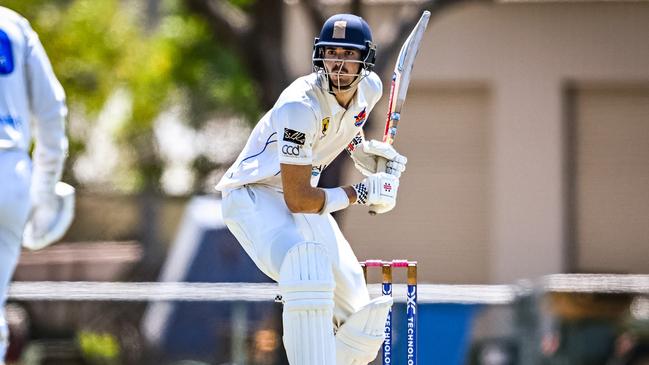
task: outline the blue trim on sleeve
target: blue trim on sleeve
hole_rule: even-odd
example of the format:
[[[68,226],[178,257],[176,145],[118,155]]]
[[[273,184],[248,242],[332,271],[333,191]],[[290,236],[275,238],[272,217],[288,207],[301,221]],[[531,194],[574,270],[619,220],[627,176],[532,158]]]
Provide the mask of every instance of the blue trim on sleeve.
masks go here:
[[[253,155],[247,157],[242,160],[241,161],[237,166],[238,167],[247,160],[258,156],[265,152],[267,146],[273,143],[277,142],[277,140],[270,140],[273,136],[277,134],[277,132],[273,132],[267,139],[267,140],[263,148],[260,152]],[[230,179],[233,176],[234,172],[233,171],[230,175]]]
[[[258,153],[247,157],[242,160],[238,166],[239,166],[244,162],[249,159],[258,156],[264,152],[269,144],[276,142],[278,141],[276,140],[270,141],[270,140],[273,136],[277,134],[277,132],[273,132],[268,138],[262,150]]]

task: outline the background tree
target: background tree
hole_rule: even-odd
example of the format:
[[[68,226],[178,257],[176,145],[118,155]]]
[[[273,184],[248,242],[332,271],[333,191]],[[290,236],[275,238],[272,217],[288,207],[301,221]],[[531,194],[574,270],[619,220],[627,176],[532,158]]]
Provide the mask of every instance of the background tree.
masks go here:
[[[166,164],[160,155],[165,146],[158,146],[154,134],[155,121],[160,114],[174,105],[181,105],[188,127],[198,129],[213,116],[240,116],[252,122],[258,115],[259,105],[253,85],[235,54],[214,40],[203,19],[188,14],[179,0],[166,1],[160,6],[154,26],[145,21],[144,10],[134,1],[104,0],[100,1],[86,0],[5,0],[2,4],[15,10],[30,20],[32,26],[39,34],[57,75],[66,91],[70,113],[68,129],[70,140],[70,153],[63,179],[80,186],[73,169],[77,160],[88,148],[88,139],[107,101],[119,91],[128,96],[128,111],[123,120],[112,120],[114,135],[105,137],[114,139],[118,145],[119,161],[118,171],[102,189],[138,194],[141,204],[140,228],[137,239],[145,244],[144,268],[159,260],[161,246],[156,236],[157,208],[160,192],[160,178]],[[200,168],[205,165],[205,158],[199,155],[195,167]],[[102,169],[103,160],[95,167]]]

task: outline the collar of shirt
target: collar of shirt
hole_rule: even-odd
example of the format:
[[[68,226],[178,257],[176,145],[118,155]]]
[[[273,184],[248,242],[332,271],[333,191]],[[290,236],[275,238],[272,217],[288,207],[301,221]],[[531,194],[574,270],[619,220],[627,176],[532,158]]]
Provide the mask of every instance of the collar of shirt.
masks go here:
[[[330,107],[331,116],[332,115],[336,115],[339,113],[346,111],[346,109],[341,106],[338,102],[333,94],[329,92],[325,91],[325,96]],[[353,104],[353,99],[352,102]]]

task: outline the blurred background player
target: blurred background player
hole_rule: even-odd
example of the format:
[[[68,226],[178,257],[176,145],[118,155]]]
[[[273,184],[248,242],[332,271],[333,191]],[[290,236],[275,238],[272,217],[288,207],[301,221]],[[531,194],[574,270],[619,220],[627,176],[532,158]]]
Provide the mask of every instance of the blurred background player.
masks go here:
[[[400,174],[405,170],[406,159],[384,142],[364,140],[362,129],[370,112],[382,95],[382,84],[373,70],[376,49],[368,23],[356,15],[340,14],[328,19],[315,41],[312,60],[314,72],[298,79],[285,89],[272,109],[258,122],[240,155],[215,188],[223,193],[223,214],[225,222],[258,267],[271,278],[278,281],[284,304],[283,315],[284,345],[291,365],[366,364],[374,359],[382,341],[385,321],[392,300],[388,297],[380,297],[370,301],[361,269],[353,251],[330,214],[354,204],[375,206],[378,213],[388,212],[395,207]],[[345,148],[366,178],[356,185],[326,189],[316,188],[321,173]],[[388,159],[387,172],[377,172],[378,156]]]
[[[55,186],[60,179],[67,150],[67,139],[65,135],[64,122],[67,113],[64,90],[54,74],[48,58],[38,37],[26,19],[9,9],[0,6],[0,182],[0,270],[0,308],[4,307],[9,282],[19,257],[23,234],[28,218],[30,223],[30,240],[44,244],[42,239],[50,234],[52,227],[61,220],[62,202],[55,192]],[[0,309],[0,364],[3,364],[9,335],[3,311]],[[29,153],[33,136],[35,140],[33,168]],[[35,118],[32,130],[30,125],[32,114]]]

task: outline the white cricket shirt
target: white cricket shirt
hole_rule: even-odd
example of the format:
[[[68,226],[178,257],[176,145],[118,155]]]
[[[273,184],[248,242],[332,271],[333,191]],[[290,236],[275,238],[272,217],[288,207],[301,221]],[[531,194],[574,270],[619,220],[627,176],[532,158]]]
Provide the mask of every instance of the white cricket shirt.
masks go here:
[[[355,137],[364,125],[370,112],[382,95],[382,85],[378,76],[372,72],[358,84],[356,93],[347,110],[340,106],[333,95],[324,90],[316,73],[299,78],[284,90],[271,110],[266,113],[254,128],[242,152],[217,185],[216,190],[224,191],[247,184],[256,183],[268,185],[282,191],[282,184],[280,174],[280,163],[312,166],[311,186],[317,186],[321,173]]]
[[[17,148],[28,152],[32,136],[30,126],[32,114],[35,118],[35,132],[41,145],[41,153],[48,155],[44,160],[60,160],[67,150],[67,142],[64,132],[64,119],[67,113],[63,88],[55,76],[49,61],[36,33],[32,29],[26,19],[9,9],[0,6],[0,149]]]

